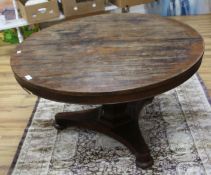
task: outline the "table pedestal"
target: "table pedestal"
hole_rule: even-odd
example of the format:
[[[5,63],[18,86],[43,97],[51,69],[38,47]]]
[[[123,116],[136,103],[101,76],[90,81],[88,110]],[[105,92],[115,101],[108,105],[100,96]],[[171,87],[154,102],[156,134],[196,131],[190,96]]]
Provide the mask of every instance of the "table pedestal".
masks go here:
[[[153,98],[149,98],[151,99],[146,99],[141,101],[128,103],[114,104],[108,105],[104,105],[101,107],[93,109],[81,111],[71,112],[64,112],[56,114],[55,119],[55,127],[58,129],[63,129],[69,126],[76,126],[85,128],[101,132],[110,136],[114,138],[122,143],[130,149],[132,153],[136,155],[136,165],[144,169],[152,166],[153,162],[149,149],[145,142],[143,138],[138,124],[138,120],[140,112],[145,105],[152,102]]]

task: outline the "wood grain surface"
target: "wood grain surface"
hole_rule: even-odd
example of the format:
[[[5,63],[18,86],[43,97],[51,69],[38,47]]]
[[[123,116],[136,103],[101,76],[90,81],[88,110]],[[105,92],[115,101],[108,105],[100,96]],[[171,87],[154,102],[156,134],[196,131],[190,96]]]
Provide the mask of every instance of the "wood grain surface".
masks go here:
[[[177,86],[185,81],[196,72],[200,65],[204,50],[203,38],[192,28],[175,20],[165,19],[158,16],[151,15],[129,14],[105,14],[66,22],[46,29],[40,32],[35,34],[17,47],[11,57],[11,66],[17,80],[21,85],[36,95],[46,98],[58,101],[92,104],[99,104],[126,102],[151,97],[171,89]],[[24,77],[28,75],[32,76],[30,81]],[[22,53],[15,53],[20,50]]]

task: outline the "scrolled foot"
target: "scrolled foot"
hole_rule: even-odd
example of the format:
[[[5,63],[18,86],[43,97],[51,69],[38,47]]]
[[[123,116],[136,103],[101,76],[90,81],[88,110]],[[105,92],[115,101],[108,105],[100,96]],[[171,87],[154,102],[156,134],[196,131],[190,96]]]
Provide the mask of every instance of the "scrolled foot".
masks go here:
[[[152,167],[153,163],[153,160],[151,156],[149,155],[151,154],[147,154],[143,155],[137,155],[136,158],[136,163],[137,167],[139,167],[143,169],[146,169]]]
[[[67,127],[64,125],[62,125],[58,123],[55,121],[54,120],[53,126],[58,130],[63,130]]]

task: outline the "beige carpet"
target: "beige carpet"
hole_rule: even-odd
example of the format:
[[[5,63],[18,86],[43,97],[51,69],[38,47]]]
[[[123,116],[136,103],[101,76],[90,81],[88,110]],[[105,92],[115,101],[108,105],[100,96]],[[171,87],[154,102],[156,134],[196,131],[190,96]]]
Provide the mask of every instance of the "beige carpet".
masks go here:
[[[81,106],[72,104],[68,105],[43,99],[40,99],[28,128],[22,145],[20,145],[17,155],[12,165],[10,173],[16,175],[111,175],[137,175],[141,174],[148,175],[207,175],[211,174],[211,108],[206,96],[203,88],[197,76],[193,76],[192,78],[182,85],[170,91],[156,97],[153,102],[145,108],[140,117],[140,127],[147,143],[151,149],[151,153],[154,159],[154,166],[147,170],[143,170],[135,166],[135,161],[134,157],[125,146],[110,138],[102,134],[87,130],[80,130],[76,128],[71,128],[58,132],[52,125],[55,114],[62,111],[81,110],[90,106]]]

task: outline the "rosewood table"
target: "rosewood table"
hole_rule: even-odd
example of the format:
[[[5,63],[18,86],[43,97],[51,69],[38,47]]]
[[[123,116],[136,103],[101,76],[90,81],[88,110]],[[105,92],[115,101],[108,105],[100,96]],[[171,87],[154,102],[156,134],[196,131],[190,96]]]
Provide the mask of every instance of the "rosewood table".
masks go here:
[[[76,112],[65,112],[56,114],[55,119],[55,126],[60,129],[70,126],[78,126],[87,128],[102,132],[111,136],[127,146],[136,157],[137,166],[144,168],[150,167],[153,163],[149,149],[142,137],[138,122],[140,112],[145,105],[151,102],[155,96],[176,87],[192,76],[198,69],[201,63],[204,50],[204,45],[202,37],[195,30],[188,26],[177,21],[152,15],[130,14],[104,14],[65,22],[43,30],[26,39],[22,44],[18,45],[11,57],[11,65],[15,78],[22,87],[41,97],[52,100],[62,102],[82,104],[101,104],[99,108]]]

